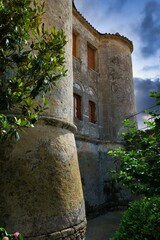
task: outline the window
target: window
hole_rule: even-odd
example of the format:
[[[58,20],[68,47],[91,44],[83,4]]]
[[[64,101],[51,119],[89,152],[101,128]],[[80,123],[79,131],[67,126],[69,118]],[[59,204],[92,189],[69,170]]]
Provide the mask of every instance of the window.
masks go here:
[[[89,45],[87,46],[88,60],[88,68],[95,70],[95,49]]]
[[[89,121],[93,123],[96,123],[96,116],[95,111],[96,113],[95,109],[96,111],[95,103],[93,101],[89,101]]]
[[[74,94],[74,118],[81,119],[81,96],[80,96],[76,94]]]
[[[72,46],[72,53],[74,57],[79,58],[79,38],[78,34],[77,34],[73,32],[72,37],[73,44],[72,42],[73,45]]]

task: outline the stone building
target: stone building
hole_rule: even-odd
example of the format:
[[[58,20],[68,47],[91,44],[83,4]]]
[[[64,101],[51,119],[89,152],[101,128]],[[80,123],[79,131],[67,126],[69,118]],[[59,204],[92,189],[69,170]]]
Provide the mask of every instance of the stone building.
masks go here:
[[[134,106],[131,55],[133,48],[132,43],[126,38],[118,34],[102,34],[95,30],[74,7],[71,0],[46,0],[46,7],[43,21],[47,27],[53,26],[64,29],[67,36],[66,53],[66,67],[68,71],[67,77],[63,78],[56,89],[49,96],[49,108],[44,114],[41,121],[33,129],[28,129],[19,142],[11,141],[0,145],[0,161],[1,165],[0,178],[0,226],[5,227],[8,232],[20,231],[26,239],[38,240],[71,239],[83,239],[85,234],[86,222],[84,202],[85,198],[87,212],[114,207],[125,203],[130,196],[124,191],[115,186],[107,170],[113,166],[113,160],[106,155],[108,149],[121,145],[120,136],[122,128],[121,121],[135,111]],[[81,179],[83,186],[82,190]],[[75,135],[76,126],[77,130]]]
[[[130,198],[127,192],[119,188],[114,184],[108,170],[113,167],[113,160],[107,154],[108,149],[120,146],[121,144],[122,121],[127,117],[131,115],[135,112],[132,72],[132,67],[131,54],[133,50],[132,42],[118,33],[114,34],[101,34],[82,16],[74,6],[73,11],[73,51],[74,101],[74,122],[77,127],[76,140],[78,155],[80,169],[85,199],[87,213],[103,210],[106,208],[116,207],[120,205],[125,205]]]

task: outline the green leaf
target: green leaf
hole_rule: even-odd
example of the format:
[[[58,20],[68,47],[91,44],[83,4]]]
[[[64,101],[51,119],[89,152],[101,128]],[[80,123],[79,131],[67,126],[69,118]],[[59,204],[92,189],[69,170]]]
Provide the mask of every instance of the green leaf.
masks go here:
[[[1,23],[1,39],[5,40],[0,42],[0,62],[1,78],[5,80],[0,82],[0,106],[1,110],[0,119],[0,140],[3,141],[11,137],[15,137],[19,141],[19,132],[27,127],[32,127],[33,125],[39,118],[40,113],[46,108],[48,101],[46,95],[54,87],[56,87],[56,83],[62,75],[65,76],[67,70],[65,69],[64,62],[64,47],[66,43],[66,37],[63,30],[57,30],[54,26],[51,31],[45,28],[44,24],[41,24],[45,1],[43,2],[35,0],[31,1],[30,0],[18,1],[10,0],[8,5],[8,1],[0,1],[1,19],[4,19]],[[10,72],[10,74],[5,74],[6,72]],[[30,47],[28,43],[32,43]],[[8,115],[5,116],[6,111]],[[33,3],[31,8],[31,2]]]

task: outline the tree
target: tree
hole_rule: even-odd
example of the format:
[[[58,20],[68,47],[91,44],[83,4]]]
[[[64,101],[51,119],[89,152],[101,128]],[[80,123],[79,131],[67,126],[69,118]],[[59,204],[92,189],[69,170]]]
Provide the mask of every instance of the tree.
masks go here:
[[[142,200],[132,202],[129,207],[124,213],[121,220],[120,224],[117,230],[112,239],[113,240],[159,240],[160,238],[160,199],[159,195],[154,197],[140,199]]]
[[[34,123],[38,120],[41,113],[46,109],[48,100],[46,96],[47,92],[57,85],[57,82],[61,77],[66,75],[66,70],[64,64],[64,47],[66,43],[66,37],[63,30],[58,30],[53,27],[51,31],[47,30],[42,22],[42,18],[44,13],[44,3],[37,0],[0,0],[0,64],[0,142],[14,136],[18,140],[20,131],[27,127],[32,127]]]
[[[114,171],[114,176],[118,182],[119,182],[124,186],[128,188],[133,192],[137,194],[142,194],[146,196],[160,195],[160,174],[159,176],[160,170],[160,116],[158,111],[150,111],[151,120],[145,122],[148,128],[146,131],[138,130],[135,122],[133,123],[126,119],[124,122],[125,127],[129,130],[124,133],[123,134],[125,142],[124,148],[118,148],[109,152],[113,156],[120,167],[118,171]],[[155,97],[157,104],[159,107],[160,92],[152,92],[150,96]]]

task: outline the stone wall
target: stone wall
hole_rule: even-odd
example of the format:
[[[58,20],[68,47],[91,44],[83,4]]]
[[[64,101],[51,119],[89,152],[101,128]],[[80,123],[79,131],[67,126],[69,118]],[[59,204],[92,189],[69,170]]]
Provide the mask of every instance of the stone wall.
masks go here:
[[[115,183],[112,178],[109,170],[115,167],[113,159],[107,154],[108,150],[121,146],[121,133],[123,130],[122,120],[134,113],[135,109],[133,87],[131,54],[133,49],[132,43],[126,38],[118,34],[102,34],[95,30],[76,9],[73,9],[73,31],[78,35],[78,43],[79,53],[78,57],[73,57],[74,92],[82,97],[82,119],[73,119],[77,127],[76,140],[77,149],[84,194],[87,214],[95,212],[103,212],[107,209],[111,209],[121,207],[128,204],[132,197],[130,193]],[[95,60],[96,66],[95,70],[89,69],[87,59],[87,45],[90,44],[95,48]],[[96,105],[96,123],[89,122],[89,113],[88,104],[89,100],[93,101]]]
[[[116,209],[123,208],[128,205],[129,201],[131,201],[132,197],[131,193],[122,187],[114,181],[111,174],[111,170],[115,169],[115,164],[114,160],[107,154],[108,150],[118,147],[123,146],[120,144],[110,143],[106,143],[101,141],[88,139],[82,138],[77,136],[76,141],[77,146],[82,183],[85,199],[86,210],[88,216],[94,216],[97,214],[102,214],[106,211]]]
[[[94,46],[96,48],[98,48],[99,41],[98,41],[97,37],[92,34],[92,32],[88,31],[88,29],[84,27],[82,23],[73,14],[73,30],[74,32],[75,30],[79,37],[79,57],[77,58],[73,57],[73,65],[74,87],[74,93],[76,93],[82,97],[82,121],[78,119],[75,119],[75,123],[78,129],[78,134],[79,134],[94,138],[99,138],[99,130],[98,119],[99,115],[98,98],[98,90],[99,74],[97,70],[98,70],[98,60],[96,63],[96,71],[92,70],[89,70],[87,64],[87,45],[90,44]],[[89,115],[88,106],[89,100],[94,101],[96,104],[96,115],[97,119],[96,120],[96,124],[89,122]]]
[[[36,239],[33,235],[32,238],[34,240],[34,239],[39,240],[59,240],[57,239],[64,240],[80,240],[84,239],[86,230],[86,225],[87,223],[85,219],[84,221],[76,225],[72,226],[69,228],[60,230],[60,231],[46,235],[36,236]],[[31,237],[27,238],[30,239],[30,238]]]

